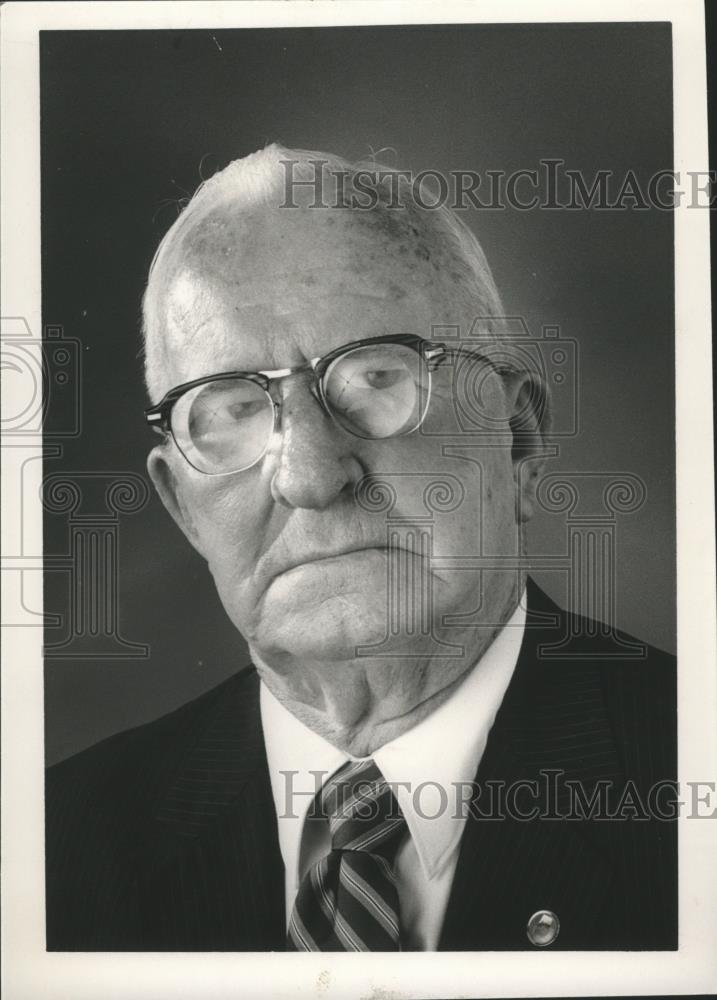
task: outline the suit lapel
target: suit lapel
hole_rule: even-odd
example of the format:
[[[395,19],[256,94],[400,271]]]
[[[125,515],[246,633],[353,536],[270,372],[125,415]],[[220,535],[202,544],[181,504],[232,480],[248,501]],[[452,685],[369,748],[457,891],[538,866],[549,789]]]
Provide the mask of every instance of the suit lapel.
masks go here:
[[[142,912],[154,936],[174,950],[260,950],[284,946],[284,897],[283,870],[260,719],[257,674],[252,670],[229,679],[195,728],[189,749],[156,806],[142,890]]]
[[[557,661],[546,658],[540,647],[554,643],[565,634],[564,614],[530,581],[526,632],[514,675],[496,719],[477,773],[474,809],[468,818],[439,945],[440,950],[492,950],[532,948],[526,932],[529,916],[540,910],[551,910],[560,919],[560,933],[552,948],[592,948],[602,903],[610,889],[612,873],[601,847],[601,831],[592,823],[555,818],[519,819],[511,807],[509,787],[513,786],[517,805],[527,815],[537,804],[542,816],[565,812],[566,798],[550,791],[567,780],[579,782],[588,796],[598,781],[620,782],[621,770],[606,712],[598,669],[590,660]],[[520,793],[514,782],[538,782]]]

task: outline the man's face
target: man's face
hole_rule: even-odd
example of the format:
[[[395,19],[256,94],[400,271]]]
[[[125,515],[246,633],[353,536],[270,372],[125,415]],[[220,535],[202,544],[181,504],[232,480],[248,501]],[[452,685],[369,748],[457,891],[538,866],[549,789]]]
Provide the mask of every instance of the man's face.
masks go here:
[[[368,440],[355,437],[332,421],[311,392],[311,373],[297,373],[280,382],[280,427],[262,461],[248,470],[223,477],[209,477],[191,468],[172,444],[157,448],[150,457],[149,470],[165,502],[197,550],[206,558],[229,618],[266,663],[303,659],[339,661],[355,657],[357,645],[380,643],[389,631],[389,560],[399,559],[422,579],[417,589],[429,606],[435,630],[451,641],[451,632],[442,625],[444,615],[477,612],[478,622],[499,622],[516,574],[475,565],[456,569],[437,564],[441,557],[515,555],[517,551],[516,489],[510,443],[466,449],[461,457],[445,457],[441,446],[458,430],[453,403],[454,373],[450,364],[435,372],[429,416],[422,430],[394,439]],[[471,320],[456,314],[456,290],[423,241],[410,232],[397,239],[381,222],[341,210],[267,211],[241,215],[226,209],[200,224],[166,283],[162,309],[167,360],[163,390],[192,379],[229,370],[272,370],[298,366],[354,340],[390,334],[411,333],[430,339],[434,325]],[[391,511],[370,509],[356,497],[355,486],[366,475],[389,482],[397,494]],[[426,487],[449,476],[460,481],[464,497],[444,512],[423,502]],[[510,405],[498,374],[485,382],[484,404],[507,426]],[[391,555],[388,531],[407,518],[392,537],[396,549]],[[429,515],[430,548],[421,547]]]

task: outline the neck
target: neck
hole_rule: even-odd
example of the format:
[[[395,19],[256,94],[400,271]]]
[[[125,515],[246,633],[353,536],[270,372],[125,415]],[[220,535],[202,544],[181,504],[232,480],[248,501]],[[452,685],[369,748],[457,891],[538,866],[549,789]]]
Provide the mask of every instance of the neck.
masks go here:
[[[419,651],[409,656],[364,656],[339,661],[303,660],[298,662],[290,657],[269,658],[251,647],[252,658],[263,681],[274,696],[306,726],[349,755],[357,757],[370,756],[382,746],[414,727],[447,700],[477,664],[516,609],[522,589],[515,588],[494,620],[500,623],[492,628],[450,628],[450,643],[463,652],[457,656],[437,656],[434,651]]]

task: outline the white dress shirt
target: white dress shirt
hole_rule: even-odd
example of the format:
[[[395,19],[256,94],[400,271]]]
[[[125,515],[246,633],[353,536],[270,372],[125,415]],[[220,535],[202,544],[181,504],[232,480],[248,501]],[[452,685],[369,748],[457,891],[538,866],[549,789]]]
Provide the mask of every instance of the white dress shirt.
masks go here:
[[[459,846],[465,823],[465,811],[459,804],[469,798],[467,783],[474,781],[487,738],[517,662],[525,626],[524,594],[518,608],[470,673],[445,702],[414,727],[371,754],[386,781],[392,784],[410,832],[395,857],[404,949],[436,950],[456,866]],[[301,879],[308,870],[331,850],[327,822],[305,818],[316,792],[341,765],[354,758],[332,745],[289,712],[262,683],[260,694],[261,715],[285,873],[286,919],[288,923]]]

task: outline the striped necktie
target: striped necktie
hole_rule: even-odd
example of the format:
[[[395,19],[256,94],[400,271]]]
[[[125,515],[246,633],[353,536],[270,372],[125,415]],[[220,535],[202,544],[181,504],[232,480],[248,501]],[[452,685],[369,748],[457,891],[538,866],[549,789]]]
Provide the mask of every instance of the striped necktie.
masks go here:
[[[400,842],[406,831],[406,824],[394,795],[373,760],[346,763],[328,780],[317,797],[319,809],[328,820],[331,837],[331,851],[303,877],[288,927],[287,950],[306,951],[400,951],[399,904],[393,865]]]

